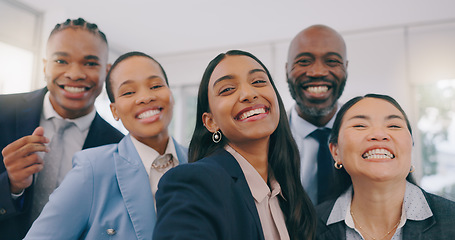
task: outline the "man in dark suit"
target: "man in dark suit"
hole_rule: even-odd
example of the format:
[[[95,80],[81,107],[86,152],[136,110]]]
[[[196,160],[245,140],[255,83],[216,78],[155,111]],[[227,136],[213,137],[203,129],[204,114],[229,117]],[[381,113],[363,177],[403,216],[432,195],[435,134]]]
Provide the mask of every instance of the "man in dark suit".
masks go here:
[[[0,164],[0,239],[22,239],[48,199],[50,193],[43,194],[42,189],[49,188],[48,179],[55,179],[55,186],[51,184],[51,191],[59,184],[71,167],[71,159],[74,152],[88,148],[117,142],[124,136],[99,116],[94,107],[95,98],[100,94],[108,68],[108,47],[106,38],[96,25],[79,18],[56,25],[48,40],[44,62],[44,72],[47,86],[43,89],[28,93],[7,95],[0,95],[0,148],[2,152]],[[62,123],[69,126],[62,130],[58,126]],[[52,152],[57,162],[49,160]],[[56,158],[55,151],[59,152]]]

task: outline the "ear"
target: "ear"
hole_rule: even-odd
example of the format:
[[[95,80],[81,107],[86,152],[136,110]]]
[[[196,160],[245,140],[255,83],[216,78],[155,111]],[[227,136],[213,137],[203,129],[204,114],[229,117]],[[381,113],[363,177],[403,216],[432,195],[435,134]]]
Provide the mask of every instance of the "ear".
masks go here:
[[[106,74],[107,74],[112,66],[112,64],[107,64],[106,67]]]
[[[212,113],[208,113],[206,112],[202,115],[202,119],[203,123],[207,130],[213,133],[219,130],[219,128],[216,123],[213,117]]]
[[[120,121],[118,120],[120,119],[118,114],[117,111],[115,104],[116,103],[110,103],[110,108],[113,116],[116,121]]]
[[[42,59],[43,63],[43,73],[46,74],[47,59],[44,58]]]
[[[338,145],[333,143],[329,143],[329,148],[333,158],[335,162],[340,163],[342,163],[341,159],[340,161],[340,156],[339,152]]]

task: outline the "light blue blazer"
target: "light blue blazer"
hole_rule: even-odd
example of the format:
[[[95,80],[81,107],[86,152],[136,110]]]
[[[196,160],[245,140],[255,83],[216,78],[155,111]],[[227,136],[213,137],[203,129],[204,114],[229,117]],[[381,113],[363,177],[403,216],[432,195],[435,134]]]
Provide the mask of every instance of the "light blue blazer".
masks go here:
[[[156,216],[153,197],[148,175],[140,158],[128,134],[118,143],[90,149],[76,153],[73,158],[73,168],[67,175],[62,183],[51,195],[49,201],[38,218],[24,239],[152,239]],[[187,163],[187,149],[181,146],[174,140],[177,156],[180,163]]]

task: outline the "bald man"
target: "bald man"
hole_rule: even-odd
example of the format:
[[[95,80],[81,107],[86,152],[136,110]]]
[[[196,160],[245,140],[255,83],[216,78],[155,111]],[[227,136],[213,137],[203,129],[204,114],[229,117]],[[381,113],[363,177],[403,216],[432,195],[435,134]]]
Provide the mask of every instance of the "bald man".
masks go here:
[[[348,62],[346,58],[346,46],[343,38],[338,32],[328,26],[320,25],[313,25],[299,32],[291,42],[288,53],[288,59],[286,65],[286,74],[290,92],[295,101],[295,105],[291,109],[289,118],[292,132],[299,148],[301,160],[301,180],[304,187],[314,204],[319,203],[330,198],[330,185],[334,169],[332,157],[326,157],[325,165],[330,164],[331,169],[319,171],[324,168],[319,165],[318,160],[322,146],[328,153],[328,143],[326,138],[321,141],[315,136],[317,128],[323,132],[329,133],[332,127],[335,115],[340,105],[337,101],[342,94],[346,83]]]

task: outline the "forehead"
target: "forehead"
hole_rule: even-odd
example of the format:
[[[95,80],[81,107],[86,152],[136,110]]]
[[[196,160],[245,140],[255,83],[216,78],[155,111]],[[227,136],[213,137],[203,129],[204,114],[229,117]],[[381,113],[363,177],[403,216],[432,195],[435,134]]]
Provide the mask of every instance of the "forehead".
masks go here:
[[[215,81],[221,77],[228,75],[244,75],[248,74],[251,70],[256,69],[260,69],[265,70],[258,62],[251,58],[247,56],[240,55],[238,56],[226,56],[215,68],[211,76],[210,81],[211,82]]]
[[[96,34],[88,31],[81,28],[69,28],[62,30],[55,33],[48,39],[47,45],[47,49],[46,54],[49,56],[56,52],[77,53],[85,55],[92,55],[97,56],[101,58],[105,57],[107,62],[107,56],[108,48],[106,43]]]
[[[158,76],[164,83],[164,76],[162,71],[158,64],[153,60],[147,57],[139,56],[133,56],[124,60],[117,65],[112,71],[111,76],[111,80],[114,84],[122,82],[128,80],[141,80],[148,79],[153,76]]]
[[[310,53],[316,55],[323,55],[330,52],[334,52],[340,54],[345,60],[346,56],[346,49],[344,41],[341,36],[337,33],[331,30],[322,28],[310,28],[312,29],[307,29],[299,33],[292,41],[290,45],[289,52],[289,58],[292,59],[299,54],[304,53]]]
[[[366,97],[355,104],[348,110],[343,118],[343,121],[359,115],[366,116],[372,119],[384,119],[391,115],[400,116],[404,120],[406,119],[401,112],[391,103],[383,99],[371,98]]]

